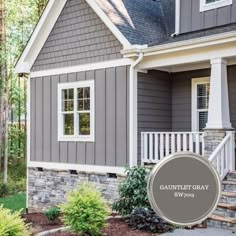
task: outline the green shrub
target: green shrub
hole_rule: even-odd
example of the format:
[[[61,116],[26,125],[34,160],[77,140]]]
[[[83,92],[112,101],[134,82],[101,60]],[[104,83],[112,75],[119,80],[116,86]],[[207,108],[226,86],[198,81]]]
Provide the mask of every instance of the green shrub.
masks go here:
[[[129,226],[137,230],[142,230],[147,232],[156,233],[160,234],[173,231],[174,229],[174,227],[170,224],[161,219],[153,210],[145,208],[138,208],[134,210],[128,218],[127,216],[127,222]]]
[[[0,206],[0,235],[3,236],[28,236],[30,235],[28,227],[24,222],[20,215],[20,212],[16,212],[12,213],[9,209],[4,209],[3,206]]]
[[[102,198],[101,193],[96,190],[95,186],[88,184],[83,183],[78,188],[70,192],[67,197],[67,202],[59,206],[60,210],[62,214],[62,220],[65,225],[70,227],[70,229],[74,232],[82,234],[87,234],[91,236],[95,236],[100,235],[100,230],[105,226],[105,222],[107,217],[109,213],[107,206],[104,199]]]
[[[113,210],[117,211],[120,215],[125,216],[130,215],[135,208],[139,208],[142,207],[146,208],[150,208],[150,205],[147,194],[147,173],[145,167],[133,167],[131,168],[126,170],[127,176],[127,178],[120,184],[119,189],[119,200],[113,204]]]
[[[56,207],[53,207],[48,210],[44,212],[44,214],[49,220],[53,221],[57,218],[58,218],[60,214],[60,210]]]
[[[7,195],[8,191],[8,189],[7,185],[0,183],[0,197],[2,197],[6,195]]]

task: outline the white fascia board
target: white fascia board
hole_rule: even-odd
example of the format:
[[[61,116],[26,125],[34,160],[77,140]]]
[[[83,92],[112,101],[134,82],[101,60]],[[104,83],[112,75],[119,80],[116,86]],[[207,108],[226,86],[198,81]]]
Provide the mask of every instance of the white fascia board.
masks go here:
[[[120,31],[106,14],[99,6],[96,2],[95,0],[86,0],[86,1],[95,12],[100,18],[103,22],[114,35],[120,42],[123,45],[124,49],[132,47],[129,41],[127,39]]]
[[[28,74],[32,66],[41,50],[49,35],[59,16],[67,0],[50,0],[46,8],[35,29],[20,58],[16,65],[15,70],[16,73],[26,73]]]
[[[145,57],[155,55],[165,54],[174,52],[197,48],[204,47],[221,44],[231,42],[235,42],[236,40],[236,31],[231,31],[233,32],[230,32],[208,36],[192,39],[179,41],[177,42],[159,45],[146,48],[143,49],[130,47],[132,48],[126,50],[122,50],[121,52],[126,58],[131,57],[132,57],[141,51],[143,52]]]
[[[43,162],[39,162],[29,161],[27,165],[28,168],[42,168],[52,170],[73,170],[90,173],[105,173],[103,174],[112,173],[117,174],[123,176],[125,176],[125,172],[126,168],[124,167],[104,166],[89,165],[71,164],[63,163]]]
[[[85,71],[101,69],[110,68],[121,66],[131,65],[133,61],[134,60],[132,60],[128,58],[124,58],[115,60],[100,62],[96,63],[86,64],[75,66],[58,68],[56,69],[43,70],[41,71],[31,72],[30,77],[32,78],[49,76],[56,75],[72,73]]]

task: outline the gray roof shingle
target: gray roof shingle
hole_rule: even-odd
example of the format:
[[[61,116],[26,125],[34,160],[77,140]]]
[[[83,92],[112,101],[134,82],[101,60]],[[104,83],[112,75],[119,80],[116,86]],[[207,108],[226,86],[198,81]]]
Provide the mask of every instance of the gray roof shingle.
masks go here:
[[[139,45],[148,44],[158,44],[168,39],[173,32],[174,34],[175,22],[175,0],[109,0],[96,0],[100,7],[128,40],[132,44],[141,44]]]

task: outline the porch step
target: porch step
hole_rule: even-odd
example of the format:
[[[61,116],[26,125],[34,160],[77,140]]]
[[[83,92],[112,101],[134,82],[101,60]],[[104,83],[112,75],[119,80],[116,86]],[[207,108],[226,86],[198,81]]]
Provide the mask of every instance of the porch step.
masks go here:
[[[233,171],[229,172],[226,178],[227,181],[236,181],[236,171]]]
[[[208,218],[207,225],[209,226],[226,229],[235,231],[236,229],[236,172],[231,172],[229,173],[228,173],[224,181],[222,181],[222,192],[220,201],[217,206],[216,210],[214,212],[211,217]]]
[[[224,222],[232,224],[236,224],[236,218],[231,217],[227,217],[216,214],[213,214],[213,215],[209,217],[209,219],[221,222]]]
[[[229,192],[236,192],[236,179],[235,181],[231,180],[226,180],[222,182],[222,191]]]
[[[236,192],[224,192],[223,190],[222,195],[222,196],[227,197],[235,197],[236,199]]]
[[[219,208],[223,208],[228,209],[234,211],[236,210],[236,205],[232,204],[225,203],[219,202],[218,205]]]

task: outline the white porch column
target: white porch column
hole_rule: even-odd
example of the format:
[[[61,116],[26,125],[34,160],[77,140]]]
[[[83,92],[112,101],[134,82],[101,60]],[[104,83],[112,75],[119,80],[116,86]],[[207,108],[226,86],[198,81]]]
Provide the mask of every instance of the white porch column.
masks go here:
[[[211,59],[211,69],[210,92],[209,104],[208,117],[208,122],[206,126],[206,129],[232,129],[232,126],[230,122],[229,103],[228,92],[227,69],[227,61],[222,58]]]

